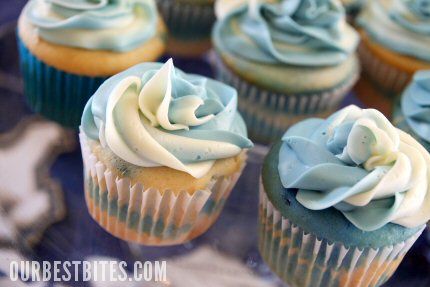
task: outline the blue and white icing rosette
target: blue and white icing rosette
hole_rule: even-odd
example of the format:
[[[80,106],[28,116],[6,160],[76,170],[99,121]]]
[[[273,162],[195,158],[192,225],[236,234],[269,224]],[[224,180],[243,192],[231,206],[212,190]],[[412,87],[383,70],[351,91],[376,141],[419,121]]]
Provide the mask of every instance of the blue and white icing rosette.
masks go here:
[[[430,154],[411,136],[396,128],[379,111],[349,106],[324,119],[308,119],[293,126],[285,133],[279,146],[277,169],[281,188],[285,189],[290,201],[285,210],[278,209],[279,203],[271,202],[263,185],[260,194],[260,247],[263,257],[280,277],[293,286],[357,286],[380,286],[391,276],[406,253],[419,236],[430,218]],[[301,222],[291,214],[295,212],[308,219]],[[329,225],[322,226],[322,221]]]
[[[219,0],[216,5],[217,22],[214,29],[213,38],[218,55],[215,62],[217,77],[224,82],[236,88],[240,97],[239,107],[250,130],[251,136],[265,142],[279,138],[288,127],[310,114],[323,117],[334,111],[357,79],[359,71],[358,63],[354,55],[358,42],[358,34],[346,24],[344,9],[338,1],[318,1],[306,0],[284,1],[257,0],[247,1],[225,1]],[[320,69],[322,74],[326,73],[325,68],[339,66],[347,63],[343,68],[345,80],[325,88],[312,88],[313,83],[306,83],[297,75]],[[223,58],[225,54],[232,55],[244,62],[251,63],[261,71],[235,72],[235,64],[225,64]],[[264,74],[265,69],[276,69],[285,74],[285,83],[280,83]],[[262,78],[267,79],[266,86],[262,85]],[[258,73],[262,75],[261,79],[254,79]],[[241,61],[237,66],[244,66]],[[253,79],[252,83],[245,78]],[[296,87],[301,87],[299,92]]]
[[[253,145],[248,139],[245,125],[237,111],[237,95],[235,90],[221,83],[196,75],[188,75],[174,68],[172,59],[165,64],[155,63],[146,63],[135,66],[109,79],[103,84],[89,101],[83,113],[80,137],[85,169],[85,184],[87,204],[91,215],[101,226],[119,238],[148,245],[165,245],[178,244],[188,241],[206,231],[218,217],[227,198],[241,173],[245,159],[245,151]],[[207,186],[191,193],[186,190],[159,190],[139,182],[133,185],[133,171],[143,168],[166,167],[186,173],[196,179],[204,177],[218,160],[239,156],[243,161],[238,171],[231,174],[211,178]],[[90,147],[95,144],[100,145],[112,153],[117,163],[124,167],[121,177],[114,177],[115,173],[92,152]]]

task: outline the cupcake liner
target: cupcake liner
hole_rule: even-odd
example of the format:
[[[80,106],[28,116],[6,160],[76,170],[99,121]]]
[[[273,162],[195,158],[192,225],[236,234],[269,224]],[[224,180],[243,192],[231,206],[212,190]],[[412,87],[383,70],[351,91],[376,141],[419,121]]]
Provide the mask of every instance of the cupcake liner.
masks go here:
[[[360,57],[361,62],[363,71],[367,76],[371,82],[384,92],[387,96],[391,98],[395,98],[398,94],[402,92],[412,78],[413,74],[401,70],[383,61],[373,54],[371,50],[367,46],[365,43],[361,43],[358,49],[358,53]]]
[[[344,84],[334,89],[320,93],[308,94],[285,94],[275,93],[264,90],[241,79],[233,73],[223,64],[221,59],[214,59],[218,79],[232,86],[238,90],[239,100],[238,104],[239,110],[245,121],[249,131],[250,138],[263,143],[269,143],[281,137],[290,126],[308,117],[320,117],[325,118],[336,110],[348,92],[358,79],[358,74],[354,76]]]
[[[214,178],[205,189],[198,190],[191,194],[186,191],[175,193],[170,190],[159,190],[139,184],[131,185],[129,178],[119,178],[108,168],[91,152],[85,135],[81,133],[80,138],[84,165],[85,185],[85,193],[86,201],[89,212],[95,221],[111,234],[121,239],[147,245],[167,245],[180,244],[190,240],[202,234],[217,220],[226,200],[240,176],[241,171],[229,176]]]
[[[311,116],[307,114],[301,115],[297,115],[280,112],[274,112],[269,109],[261,107],[245,99],[241,99],[239,106],[239,110],[248,127],[249,133],[249,137],[254,140],[263,143],[270,143],[280,139],[288,128],[294,124]],[[311,115],[312,117],[326,118],[336,110],[328,110],[328,111],[316,113]]]
[[[358,73],[353,75],[341,85],[332,89],[321,92],[298,94],[285,94],[268,91],[249,83],[237,76],[225,65],[221,59],[218,58],[214,60],[216,69],[217,78],[222,81],[232,86],[237,89],[239,97],[239,106],[241,100],[245,99],[256,105],[270,109],[273,111],[287,113],[291,115],[295,115],[314,114],[320,112],[337,109],[341,102],[358,79]]]
[[[166,23],[170,33],[176,38],[193,41],[200,38],[209,38],[215,18],[215,15],[213,5],[205,4],[201,4],[181,3],[181,1],[161,0],[157,0],[157,5]]]
[[[320,239],[296,225],[285,217],[271,204],[261,184],[260,189],[259,218],[259,249],[262,256],[274,273],[291,286],[309,287],[314,286],[379,286],[389,279],[395,271],[407,252],[420,235],[424,228],[406,241],[381,248],[368,248],[348,247],[339,242],[332,243],[324,239]]]
[[[48,65],[38,59],[34,56],[17,36],[20,58],[20,66],[23,77],[24,93],[28,104],[32,110],[67,127],[74,128],[78,128],[84,107],[89,98],[103,82],[107,78],[82,76],[65,72]]]

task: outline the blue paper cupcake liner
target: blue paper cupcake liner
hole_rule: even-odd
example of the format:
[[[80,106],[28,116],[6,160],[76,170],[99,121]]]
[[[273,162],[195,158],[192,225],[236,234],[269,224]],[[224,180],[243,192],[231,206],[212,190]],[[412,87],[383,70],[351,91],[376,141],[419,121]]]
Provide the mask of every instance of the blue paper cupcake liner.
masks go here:
[[[34,56],[17,36],[20,58],[20,66],[23,78],[24,90],[24,94],[28,104],[33,111],[61,124],[63,126],[76,129],[80,123],[81,117],[85,104],[106,78],[82,76],[65,72],[48,65],[38,59]]]
[[[167,25],[169,32],[175,39],[194,41],[200,39],[205,39],[210,37],[213,24],[215,21],[215,14],[213,4],[203,4],[181,3],[181,1],[163,0],[157,0],[157,5]]]
[[[232,72],[225,65],[220,58],[214,59],[217,79],[233,87],[238,91],[239,109],[247,125],[249,132],[251,138],[262,143],[268,143],[280,138],[291,125],[299,121],[309,117],[326,117],[336,110],[349,91],[356,82],[358,78],[358,73],[352,75],[349,79],[339,86],[335,88],[321,92],[302,94],[287,94],[277,93],[265,90],[243,80]]]
[[[330,242],[304,230],[283,216],[272,204],[266,195],[263,187],[261,185],[260,190],[259,217],[259,249],[263,259],[275,274],[291,287],[333,286],[379,286],[389,279],[395,271],[407,252],[423,231],[421,230],[404,242],[379,248],[360,248],[352,246],[348,247],[339,242]]]

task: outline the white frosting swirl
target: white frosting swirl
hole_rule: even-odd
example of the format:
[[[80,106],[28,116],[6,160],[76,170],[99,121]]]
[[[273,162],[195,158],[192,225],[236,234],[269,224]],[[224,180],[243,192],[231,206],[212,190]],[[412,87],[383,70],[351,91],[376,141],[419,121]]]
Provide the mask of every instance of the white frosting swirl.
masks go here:
[[[284,188],[298,188],[297,200],[309,209],[318,210],[334,207],[343,213],[348,220],[363,231],[375,230],[390,222],[410,228],[425,224],[430,218],[430,154],[414,138],[393,126],[380,112],[372,109],[361,109],[355,106],[350,106],[334,114],[326,120],[312,119],[300,123],[290,129],[283,137],[284,145],[280,153],[280,161],[279,170]]]
[[[246,128],[236,110],[237,96],[235,90],[218,82],[194,75],[187,75],[175,70],[171,59],[160,68],[160,63],[147,63],[136,66],[110,79],[103,84],[87,105],[84,112],[82,123],[84,130],[90,137],[99,139],[101,143],[109,147],[117,156],[134,165],[145,167],[165,166],[188,173],[197,178],[204,176],[210,169],[216,160],[236,156],[245,148],[250,148],[252,144],[246,137]]]

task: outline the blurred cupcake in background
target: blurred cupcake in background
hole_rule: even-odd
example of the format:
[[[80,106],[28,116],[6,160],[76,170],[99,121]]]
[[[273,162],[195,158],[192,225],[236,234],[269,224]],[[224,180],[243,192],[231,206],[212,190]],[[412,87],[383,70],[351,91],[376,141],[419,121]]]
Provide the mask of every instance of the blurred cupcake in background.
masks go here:
[[[408,251],[420,235],[430,217],[430,155],[413,137],[393,126],[379,111],[372,109],[361,109],[355,106],[349,106],[324,119],[311,118],[298,123],[290,128],[279,142],[272,147],[263,165],[259,213],[259,248],[263,258],[272,270],[291,287],[332,286],[380,286],[391,277]]]
[[[122,239],[148,245],[165,245],[180,244],[192,239],[206,231],[218,217],[245,164],[246,150],[253,145],[247,138],[246,126],[237,111],[237,94],[234,89],[222,83],[196,75],[186,74],[174,67],[171,59],[166,64],[146,63],[135,66],[106,80],[89,101],[83,113],[80,137],[84,164],[86,202],[91,216],[110,233]]]
[[[430,69],[430,1],[424,0],[412,0],[408,1],[396,0],[381,0],[377,1],[367,1],[367,2],[357,20],[357,24],[360,28],[360,32],[362,37],[362,43],[359,49],[360,56],[364,73],[367,78],[381,91],[388,97],[393,98],[402,92],[411,79],[414,73],[419,70]]]
[[[346,11],[348,17],[348,21],[353,24],[355,19],[355,18],[360,11],[364,4],[366,0],[340,0]]]
[[[344,9],[338,0],[315,1],[305,0],[277,1],[254,1],[236,1],[238,2],[220,1],[216,4],[218,18],[213,31],[213,41],[216,53],[215,65],[218,78],[237,89],[239,94],[239,107],[248,126],[251,138],[266,143],[281,136],[290,125],[310,115],[327,115],[335,110],[356,81],[359,73],[359,66],[355,51],[359,40],[358,35],[346,22]]]
[[[211,48],[211,42],[210,37],[213,24],[215,22],[214,5],[214,0],[156,0],[158,6],[167,26],[169,33],[167,51],[169,55],[188,58],[200,57]]]
[[[410,134],[416,139],[430,152],[430,71],[420,71],[415,74],[411,83],[407,86],[394,110],[393,121],[397,127]]]
[[[157,60],[164,52],[165,46],[165,31],[164,24],[158,15],[154,0],[92,1],[88,0],[80,1],[54,0],[30,0],[24,8],[19,18],[18,35],[21,68],[24,81],[24,93],[31,108],[37,112],[68,127],[77,128],[86,102],[106,77],[110,76],[138,63]]]

